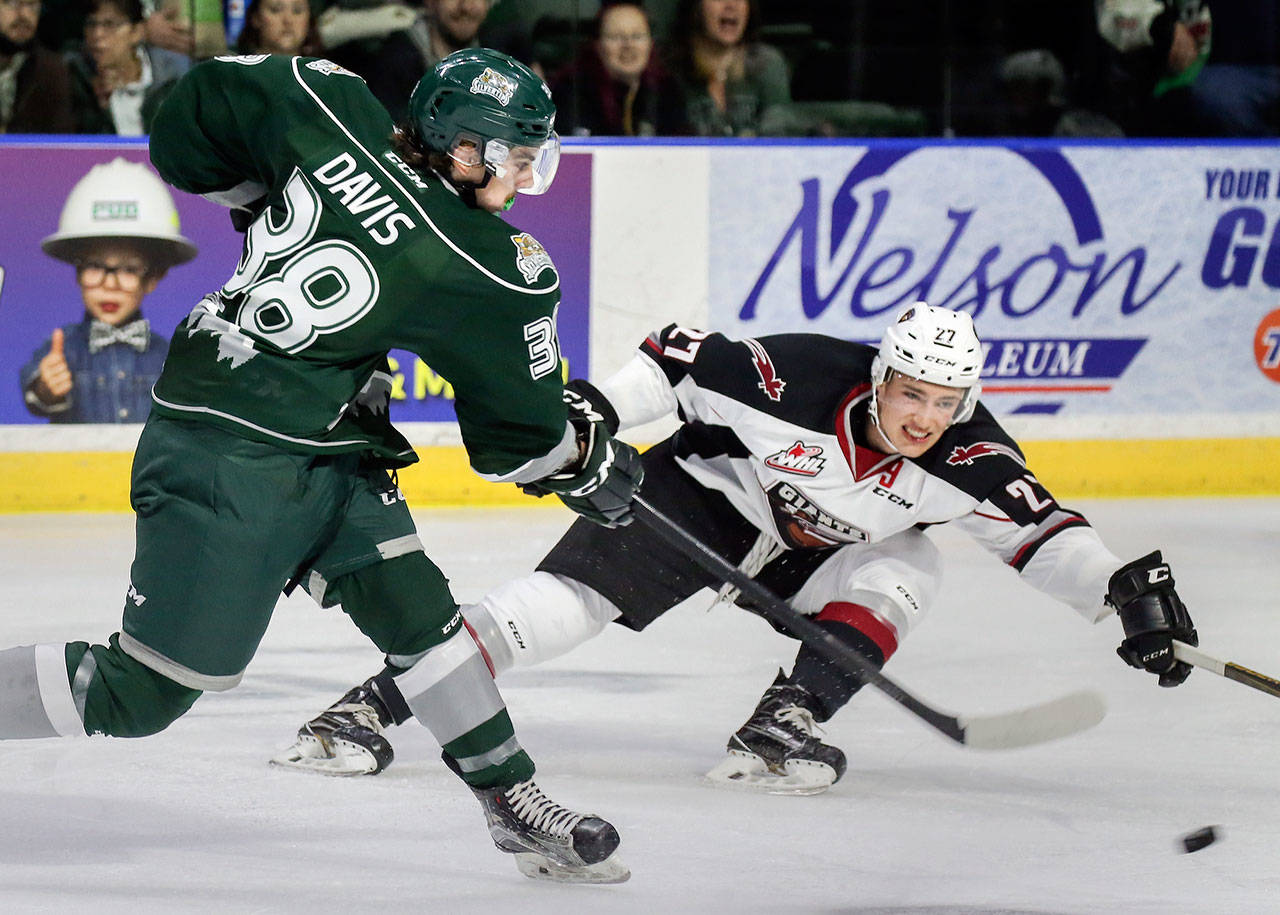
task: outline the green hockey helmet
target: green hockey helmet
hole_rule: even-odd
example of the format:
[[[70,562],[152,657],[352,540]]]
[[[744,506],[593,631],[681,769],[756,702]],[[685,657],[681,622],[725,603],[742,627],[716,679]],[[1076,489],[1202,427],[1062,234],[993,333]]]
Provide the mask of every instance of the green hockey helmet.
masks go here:
[[[502,53],[490,49],[480,48],[457,51],[442,58],[416,85],[409,102],[409,121],[422,147],[449,155],[465,167],[480,165],[524,194],[542,194],[549,188],[557,170],[560,147],[554,124],[556,110],[546,83],[527,66]]]

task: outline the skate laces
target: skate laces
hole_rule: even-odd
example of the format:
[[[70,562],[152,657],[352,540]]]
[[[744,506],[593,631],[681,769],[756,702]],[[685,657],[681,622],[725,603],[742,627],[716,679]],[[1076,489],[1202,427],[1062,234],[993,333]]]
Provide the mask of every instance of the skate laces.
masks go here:
[[[548,799],[533,781],[529,780],[514,786],[505,792],[510,808],[517,817],[542,832],[566,838],[570,836],[571,831],[585,816],[565,808]]]
[[[798,705],[788,705],[776,711],[773,717],[778,721],[800,730],[808,737],[821,737],[826,733],[816,722],[812,713],[807,709]]]
[[[362,703],[345,703],[333,707],[325,712],[320,718],[330,718],[335,728],[347,726],[353,724],[367,728],[378,734],[383,733],[383,727],[377,712],[372,706]]]

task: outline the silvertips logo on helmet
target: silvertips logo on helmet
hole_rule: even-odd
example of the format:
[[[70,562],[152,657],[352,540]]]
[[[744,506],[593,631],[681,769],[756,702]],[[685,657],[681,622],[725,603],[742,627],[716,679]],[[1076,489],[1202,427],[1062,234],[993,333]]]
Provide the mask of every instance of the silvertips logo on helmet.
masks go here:
[[[509,105],[516,89],[516,84],[506,77],[496,72],[490,67],[486,67],[483,73],[473,79],[470,88],[471,94],[482,94],[491,96],[498,100],[504,107]]]

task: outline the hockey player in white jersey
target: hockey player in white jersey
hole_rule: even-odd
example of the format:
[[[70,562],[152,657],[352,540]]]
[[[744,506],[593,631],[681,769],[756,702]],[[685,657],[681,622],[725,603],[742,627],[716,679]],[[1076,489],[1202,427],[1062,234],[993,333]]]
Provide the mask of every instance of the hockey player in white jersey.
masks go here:
[[[1191,669],[1173,657],[1171,639],[1197,644],[1196,631],[1159,551],[1126,564],[1109,551],[1081,514],[1062,507],[1028,469],[1020,449],[979,402],[982,349],[969,315],[918,303],[903,310],[885,332],[879,349],[818,335],[784,334],[740,341],[672,325],[648,338],[634,359],[597,389],[583,382],[570,383],[623,430],[675,413],[682,423],[675,434],[643,454],[646,500],[879,667],[889,660],[935,602],[940,584],[941,558],[924,529],[953,522],[1017,571],[1028,583],[1096,623],[1118,611],[1124,636],[1117,653],[1129,664],[1157,675],[1161,686],[1181,684]],[[612,620],[638,631],[698,590],[720,584],[645,525],[609,529],[578,520],[528,577],[501,585],[463,613],[496,673],[556,657],[598,633]],[[818,723],[828,720],[863,684],[803,644],[790,674],[780,672],[746,723],[729,740],[726,759],[709,773],[713,780],[788,793],[820,792],[841,777],[847,765],[843,751],[820,741]],[[274,762],[342,774],[380,771],[393,756],[382,729],[399,718],[380,698],[382,673],[349,693],[299,732],[298,742]]]

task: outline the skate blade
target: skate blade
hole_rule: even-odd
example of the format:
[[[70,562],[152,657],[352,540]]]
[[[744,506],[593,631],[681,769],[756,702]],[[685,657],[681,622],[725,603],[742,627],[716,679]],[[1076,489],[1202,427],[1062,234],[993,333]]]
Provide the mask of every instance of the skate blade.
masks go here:
[[[725,759],[707,773],[706,778],[716,786],[759,793],[804,796],[819,794],[827,790],[836,780],[835,770],[824,762],[790,760],[784,763],[784,772],[779,774],[771,770],[760,756],[730,749]]]
[[[530,878],[562,883],[597,884],[615,884],[627,881],[631,875],[630,870],[613,855],[593,865],[573,866],[559,864],[540,854],[529,852],[513,853],[517,866],[521,873]]]
[[[314,738],[300,738],[296,744],[269,760],[272,766],[332,776],[341,777],[376,774],[379,770],[376,758],[364,747],[341,740],[333,741],[334,752],[330,753],[320,741]]]

